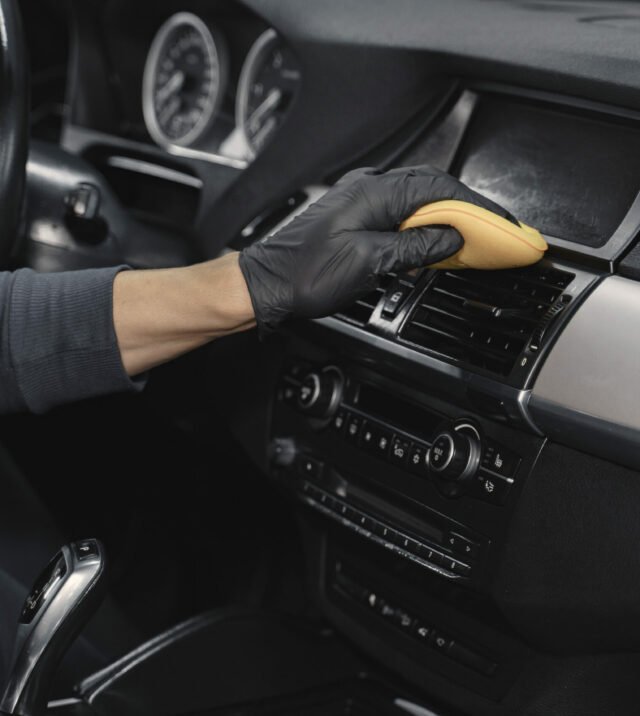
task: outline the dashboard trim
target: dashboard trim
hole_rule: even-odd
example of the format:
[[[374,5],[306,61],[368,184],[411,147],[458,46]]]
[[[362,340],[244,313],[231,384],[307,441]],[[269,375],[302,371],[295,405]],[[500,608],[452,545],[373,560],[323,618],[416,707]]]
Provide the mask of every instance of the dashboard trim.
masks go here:
[[[499,399],[508,410],[511,417],[515,418],[530,431],[537,435],[544,435],[530,414],[528,405],[531,390],[523,390],[501,383],[441,361],[434,357],[413,349],[406,345],[395,342],[386,337],[374,334],[334,317],[314,319],[314,323],[348,336],[393,356],[413,363],[429,369],[437,374],[451,378],[483,394]]]
[[[114,168],[162,179],[193,188],[199,190],[204,186],[202,180],[198,178],[177,170],[166,167],[152,162],[115,154],[108,157],[107,161],[107,165]]]
[[[249,159],[255,159],[256,153],[251,144],[247,136],[245,129],[245,125],[247,120],[246,109],[247,97],[249,96],[251,76],[256,62],[259,58],[265,47],[278,38],[276,31],[271,27],[262,33],[255,41],[246,57],[242,66],[237,88],[236,96],[235,113],[236,128],[240,131],[246,144],[247,152]]]
[[[640,349],[640,336],[634,329],[640,320],[640,283],[617,276],[610,276],[603,280],[587,298],[557,340],[538,376],[531,394],[530,409],[550,435],[556,435],[559,441],[615,460],[640,466],[640,401],[634,387],[640,383],[640,364],[636,358]]]

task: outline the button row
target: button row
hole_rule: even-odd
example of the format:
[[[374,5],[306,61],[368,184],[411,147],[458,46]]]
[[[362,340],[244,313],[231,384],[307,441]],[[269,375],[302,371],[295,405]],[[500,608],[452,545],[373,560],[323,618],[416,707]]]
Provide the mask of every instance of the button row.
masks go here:
[[[354,508],[308,482],[304,482],[302,490],[308,504],[339,521],[344,525],[403,557],[435,571],[449,578],[469,577],[471,572],[470,561],[477,555],[478,545],[456,534],[457,542],[449,547],[456,553],[456,557],[448,555],[430,545],[415,539]],[[463,545],[463,541],[469,545],[469,551]],[[466,558],[465,562],[461,561],[462,557]]]
[[[333,429],[344,437],[347,441],[400,467],[405,467],[417,474],[424,476],[428,475],[426,459],[428,445],[411,441],[404,436],[397,434],[376,422],[363,418],[344,409],[340,409],[333,418],[332,423]]]
[[[388,600],[376,592],[364,587],[342,573],[337,573],[336,578],[336,585],[346,595],[380,616],[406,634],[436,651],[456,661],[461,664],[486,676],[493,676],[497,668],[497,664],[457,641],[450,636],[436,628],[426,621]]]
[[[406,436],[397,434],[378,423],[342,408],[333,417],[332,428],[347,441],[385,460],[390,463],[424,477],[430,477],[427,464],[428,444],[409,440]],[[518,456],[494,442],[488,441],[483,452],[482,467],[464,491],[472,497],[497,505],[503,504],[513,483],[513,477],[521,460]],[[438,450],[432,457],[444,463],[448,457],[449,452],[444,444],[435,446]]]

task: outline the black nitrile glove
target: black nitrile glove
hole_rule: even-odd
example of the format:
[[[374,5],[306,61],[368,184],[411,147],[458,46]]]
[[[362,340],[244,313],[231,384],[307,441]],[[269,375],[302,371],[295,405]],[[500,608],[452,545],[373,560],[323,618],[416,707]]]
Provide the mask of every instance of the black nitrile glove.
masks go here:
[[[349,173],[320,199],[273,236],[246,248],[240,256],[240,266],[249,290],[258,326],[263,332],[275,329],[285,320],[293,317],[314,318],[333,314],[374,289],[384,274],[418,268],[441,261],[457,252],[464,243],[457,230],[446,227],[420,227],[397,232],[398,225],[422,205],[442,200],[454,199],[470,202],[493,211],[503,217],[512,218],[505,210],[470,189],[448,174],[427,166],[391,170],[383,173],[374,169],[357,170]]]

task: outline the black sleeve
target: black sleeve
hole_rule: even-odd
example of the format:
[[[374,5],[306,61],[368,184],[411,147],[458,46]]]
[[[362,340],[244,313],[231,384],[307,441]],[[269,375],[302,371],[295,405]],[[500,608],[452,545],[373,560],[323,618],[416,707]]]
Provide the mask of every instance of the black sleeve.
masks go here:
[[[113,281],[117,273],[126,267],[120,267],[48,274],[25,269],[11,273],[0,271],[0,414],[27,410],[40,413],[60,404],[115,392],[140,389],[145,381],[129,379],[123,367],[113,325]]]

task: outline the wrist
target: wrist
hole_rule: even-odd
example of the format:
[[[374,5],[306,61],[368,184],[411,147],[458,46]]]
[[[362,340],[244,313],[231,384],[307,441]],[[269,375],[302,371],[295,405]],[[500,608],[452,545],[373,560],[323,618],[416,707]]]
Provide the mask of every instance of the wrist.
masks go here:
[[[212,326],[216,335],[221,331],[231,331],[252,325],[255,321],[255,315],[247,284],[239,265],[239,252],[232,252],[218,259],[192,267],[193,270],[201,272],[207,296],[209,297],[209,314],[212,318]]]

